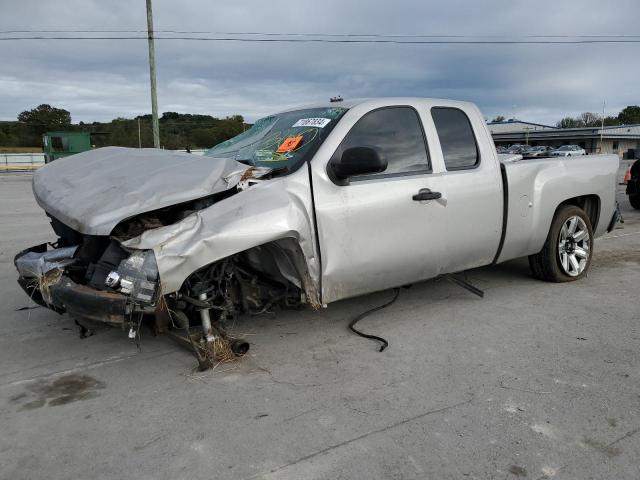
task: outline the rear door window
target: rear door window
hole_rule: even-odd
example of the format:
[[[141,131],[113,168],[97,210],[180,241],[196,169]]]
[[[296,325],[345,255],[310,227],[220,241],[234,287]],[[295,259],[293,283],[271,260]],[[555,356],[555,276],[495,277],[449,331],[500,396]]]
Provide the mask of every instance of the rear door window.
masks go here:
[[[422,127],[416,110],[410,107],[399,106],[401,107],[387,107],[367,113],[353,126],[334,154],[334,158],[339,158],[346,149],[353,147],[367,146],[376,148],[387,161],[389,165],[385,171],[374,175],[367,175],[367,177],[430,171],[430,163]]]
[[[469,120],[466,114],[461,110],[456,108],[442,107],[435,107],[431,109],[432,117],[439,137],[445,164],[447,170],[457,170],[475,168],[479,163],[479,153],[475,137]]]

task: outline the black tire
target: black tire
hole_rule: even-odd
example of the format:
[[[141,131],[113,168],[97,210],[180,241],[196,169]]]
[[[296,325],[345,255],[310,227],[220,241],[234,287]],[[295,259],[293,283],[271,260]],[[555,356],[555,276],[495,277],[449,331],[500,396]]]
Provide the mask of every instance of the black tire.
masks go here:
[[[640,195],[629,195],[629,201],[631,205],[634,209],[640,209]]]
[[[593,254],[593,231],[589,218],[583,210],[578,207],[571,205],[564,205],[559,207],[555,214],[545,243],[542,249],[539,253],[529,256],[529,263],[533,276],[538,279],[553,282],[568,282],[578,280],[586,276],[590,265]],[[580,264],[582,270],[579,274],[575,271],[571,274],[567,273],[561,262],[559,253],[560,235],[562,229],[565,223],[569,221],[573,217],[579,217],[583,221],[588,233],[588,245],[587,256],[584,264]]]
[[[530,269],[533,277],[539,280],[545,280],[544,275],[539,265],[539,262],[538,262],[533,259],[537,256],[535,255],[531,255],[528,257],[529,265]]]

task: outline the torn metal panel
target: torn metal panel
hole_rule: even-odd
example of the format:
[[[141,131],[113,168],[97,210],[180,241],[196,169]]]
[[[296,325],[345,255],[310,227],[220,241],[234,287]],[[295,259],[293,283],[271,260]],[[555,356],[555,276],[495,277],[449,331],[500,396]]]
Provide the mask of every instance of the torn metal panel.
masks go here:
[[[262,271],[272,277],[276,277],[281,276],[297,287],[302,289],[303,287],[299,274],[299,270],[294,261],[290,256],[294,256],[296,253],[292,246],[286,246],[285,240],[282,241],[283,246],[273,243],[251,249],[244,255],[248,262],[255,270]],[[265,258],[272,259],[272,263],[265,261]]]
[[[284,239],[292,239],[300,247],[313,289],[318,293],[319,275],[319,265],[315,242],[312,215],[312,204],[308,172],[303,168],[287,176],[260,183],[205,209],[193,213],[178,223],[147,231],[141,235],[122,243],[124,247],[134,249],[154,249],[164,295],[177,291],[191,273],[211,263],[257,246]],[[285,277],[291,277],[291,270],[283,267]]]
[[[22,277],[41,277],[51,270],[64,268],[74,262],[73,258],[78,246],[69,247],[56,249],[42,252],[30,251],[16,257],[15,262],[16,267]]]
[[[48,213],[69,227],[83,234],[94,235],[108,235],[120,221],[142,213],[211,195],[234,187],[249,167],[231,159],[221,159],[156,149],[135,149],[119,147],[106,147],[57,160],[36,171],[33,178],[34,195],[39,205]]]

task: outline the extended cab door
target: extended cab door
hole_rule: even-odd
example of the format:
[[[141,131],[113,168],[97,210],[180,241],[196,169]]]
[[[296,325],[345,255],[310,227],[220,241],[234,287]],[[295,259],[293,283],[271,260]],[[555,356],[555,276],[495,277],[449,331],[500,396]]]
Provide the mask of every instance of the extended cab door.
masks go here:
[[[441,104],[434,100],[420,108],[426,123],[432,123],[434,134],[431,140],[434,174],[440,176],[443,197],[446,201],[446,221],[440,234],[445,237],[445,257],[443,269],[447,273],[459,271],[490,264],[498,251],[503,221],[503,185],[493,141],[480,112],[474,105],[463,102],[446,102]]]
[[[315,156],[311,166],[313,191],[322,267],[322,299],[324,303],[433,277],[441,273],[445,264],[446,224],[449,220],[447,213],[446,200],[421,200],[416,196],[427,189],[438,193],[444,189],[444,179],[439,175],[434,175],[422,121],[416,105],[403,105],[375,107],[359,105],[348,111]],[[353,178],[345,185],[335,184],[327,173],[327,164],[333,156],[342,154],[345,149],[358,146],[374,146],[386,159],[389,167],[382,173]]]

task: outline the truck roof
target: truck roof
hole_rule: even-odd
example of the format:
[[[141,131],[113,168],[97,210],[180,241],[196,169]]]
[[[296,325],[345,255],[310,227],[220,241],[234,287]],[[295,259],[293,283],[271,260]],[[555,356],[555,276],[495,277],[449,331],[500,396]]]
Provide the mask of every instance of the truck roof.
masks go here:
[[[307,104],[289,108],[278,113],[288,112],[298,110],[317,108],[345,108],[349,109],[358,106],[368,104],[373,108],[388,105],[414,104],[420,102],[436,103],[445,106],[451,106],[474,105],[468,102],[446,99],[423,97],[370,97],[368,98],[359,98],[344,100],[337,102],[323,102]]]

